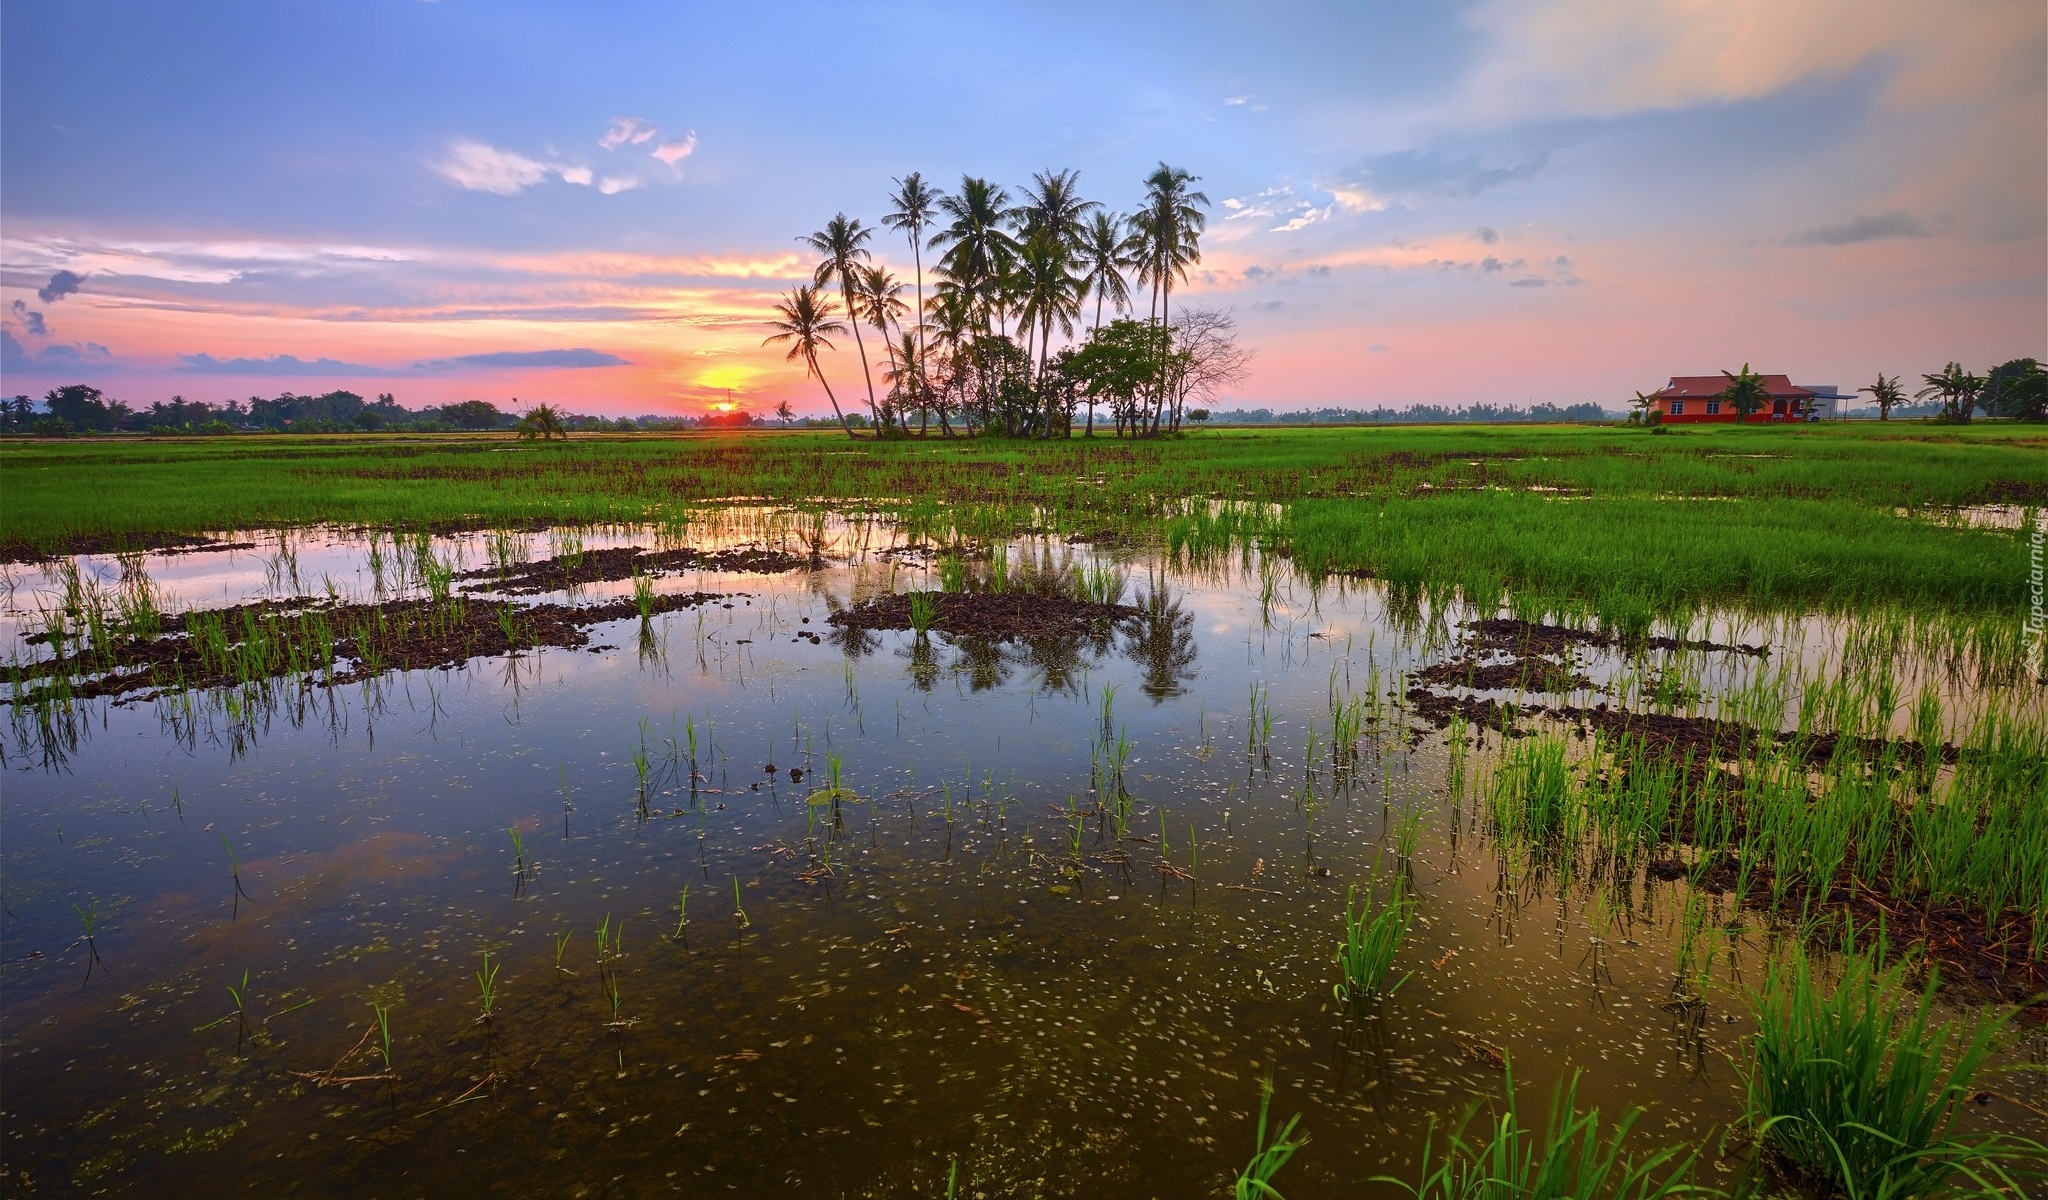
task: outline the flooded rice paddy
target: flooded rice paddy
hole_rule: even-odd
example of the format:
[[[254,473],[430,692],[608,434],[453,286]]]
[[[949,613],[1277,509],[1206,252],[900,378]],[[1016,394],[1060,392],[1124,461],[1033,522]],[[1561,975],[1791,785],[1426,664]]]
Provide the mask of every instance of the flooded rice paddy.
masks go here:
[[[1739,1167],[1748,990],[1798,932],[1653,853],[1618,858],[1518,851],[1487,816],[1493,768],[1534,729],[1583,749],[1614,710],[1731,718],[1765,686],[1793,695],[1843,662],[1844,634],[1823,620],[1705,621],[1645,648],[1585,636],[1518,659],[1467,622],[1487,617],[1355,580],[1309,581],[1250,553],[1171,563],[1150,550],[1033,539],[948,555],[885,523],[734,508],[687,529],[471,534],[412,543],[345,532],[247,537],[230,548],[13,568],[4,648],[18,669],[55,656],[46,616],[87,592],[148,597],[157,611],[354,612],[409,598],[598,611],[550,641],[516,613],[367,669],[339,614],[326,655],[234,679],[185,663],[205,686],[175,687],[163,654],[112,671],[141,682],[55,702],[16,685],[4,751],[4,1052],[7,1191],[25,1195],[647,1195],[946,1196],[1191,1196],[1225,1194],[1253,1152],[1262,1078],[1310,1139],[1274,1183],[1290,1198],[1394,1194],[1371,1176],[1412,1174],[1431,1128],[1500,1093],[1509,1064],[1529,1106],[1576,1070],[1581,1104],[1645,1108],[1637,1147],[1704,1145],[1700,1181],[1725,1186]],[[1414,910],[1384,994],[1346,1001],[1333,992],[1347,900],[1380,905],[1398,883]],[[1932,661],[1901,666],[1902,694],[1941,696],[1951,740],[1985,711],[2041,712],[2031,682],[1985,682]],[[1965,1116],[1971,1127],[2042,1135],[2048,1087],[2013,1074]],[[2036,1031],[2010,1038],[1999,1066],[2041,1058]]]

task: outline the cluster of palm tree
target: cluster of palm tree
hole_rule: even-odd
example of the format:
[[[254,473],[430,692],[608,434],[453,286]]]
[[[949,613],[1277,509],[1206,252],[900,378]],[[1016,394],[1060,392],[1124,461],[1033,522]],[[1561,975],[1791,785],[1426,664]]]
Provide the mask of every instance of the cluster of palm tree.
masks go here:
[[[2048,419],[2048,370],[2031,357],[2009,360],[1979,376],[1952,360],[1939,372],[1921,375],[1924,386],[1915,393],[1917,399],[1936,401],[1940,405],[1939,420],[1966,424],[1978,409],[1986,415],[2038,422]],[[1880,420],[1888,420],[1891,409],[1905,402],[1906,394],[1897,375],[1888,378],[1880,371],[1874,384],[1856,389],[1870,395],[1879,408]]]
[[[869,422],[884,436],[929,432],[932,419],[950,436],[956,418],[967,428],[1038,437],[1070,432],[1078,405],[1100,402],[1112,404],[1118,432],[1151,433],[1177,425],[1186,388],[1175,381],[1200,376],[1174,348],[1171,292],[1197,262],[1207,200],[1188,171],[1162,163],[1145,179],[1143,202],[1133,214],[1115,214],[1081,195],[1076,171],[1041,172],[1015,196],[990,180],[965,176],[954,193],[941,193],[914,172],[898,180],[878,228],[841,213],[799,242],[819,255],[813,278],[779,301],[767,344],[780,344],[819,381],[848,435],[854,428],[820,366],[819,355],[850,331],[860,362]],[[912,250],[914,295],[906,302],[904,281],[874,259],[872,242],[880,227],[899,232]],[[1136,311],[1132,283],[1150,292],[1147,318],[1103,322],[1103,315]],[[939,251],[929,298],[922,257],[924,249]],[[1074,341],[1091,297],[1094,317],[1081,344]],[[866,350],[870,332],[880,355]]]

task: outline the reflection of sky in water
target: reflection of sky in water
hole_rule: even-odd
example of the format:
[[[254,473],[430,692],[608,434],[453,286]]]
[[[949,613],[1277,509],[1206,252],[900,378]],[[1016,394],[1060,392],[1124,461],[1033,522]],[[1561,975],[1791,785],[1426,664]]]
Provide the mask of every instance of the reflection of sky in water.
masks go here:
[[[51,768],[9,746],[4,859],[7,1118],[21,1152],[71,1179],[180,1195],[214,1194],[223,1176],[275,1191],[314,1178],[437,1194],[486,1178],[545,1193],[942,1194],[947,1159],[996,1196],[1042,1176],[1047,1194],[1211,1194],[1249,1153],[1258,1079],[1268,1067],[1315,1139],[1282,1179],[1288,1196],[1351,1195],[1362,1177],[1411,1164],[1429,1122],[1498,1087],[1494,1053],[1510,1052],[1532,1099],[1576,1066],[1586,1103],[1651,1105],[1654,1136],[1700,1138],[1736,1115],[1740,1087],[1727,1058],[1746,1026],[1734,981],[1758,972],[1770,938],[1757,927],[1722,936],[1705,1024],[1667,1013],[1685,892],[1635,875],[1619,886],[1498,864],[1446,787],[1442,739],[1382,729],[1349,780],[1303,773],[1309,728],[1328,738],[1330,693],[1363,693],[1448,652],[1392,617],[1384,591],[1357,581],[1314,588],[1283,574],[1265,607],[1256,563],[1166,574],[1173,615],[1091,645],[1046,647],[874,632],[850,655],[826,616],[856,598],[935,582],[917,557],[843,557],[851,532],[834,527],[836,562],[815,574],[678,576],[660,586],[747,593],[731,607],[694,610],[596,630],[597,653],[553,651],[306,695],[245,717],[145,704],[97,708],[75,754]],[[1411,869],[1422,917],[1400,959],[1409,985],[1372,1013],[1342,1013],[1328,992],[1345,887],[1386,877],[1392,816],[1421,804],[1432,830]],[[149,558],[152,575],[188,605],[275,592],[263,550]],[[1130,841],[1089,812],[1104,699],[1129,744]],[[372,1000],[392,1004],[394,1083],[312,1086],[365,1032]],[[334,537],[300,544],[300,581],[368,594],[363,544]],[[1245,754],[1247,698],[1265,684],[1277,715],[1270,763]],[[254,1040],[238,1058],[231,1026],[193,1032],[223,1014],[246,969]],[[475,973],[485,946],[502,965],[497,1019],[475,1023]],[[860,803],[807,805],[835,756]],[[624,959],[600,972],[594,930],[623,923]],[[73,907],[100,904],[92,976]],[[762,535],[739,519],[725,534],[692,532],[707,548]],[[1032,548],[1063,567],[1090,561],[1086,547]],[[1131,561],[1126,601],[1149,594],[1147,563]],[[17,571],[16,609],[35,609],[35,574]],[[459,539],[465,566],[488,561],[482,535]],[[518,877],[508,827],[518,829],[532,869]],[[686,720],[698,737],[696,796],[690,791]],[[649,781],[643,818],[634,753],[645,746]],[[1601,682],[1622,668],[1597,654],[1587,668]],[[585,546],[650,543],[623,531]],[[360,1050],[339,1074],[377,1071]],[[235,899],[229,845],[249,898]],[[687,885],[685,939],[672,938]]]

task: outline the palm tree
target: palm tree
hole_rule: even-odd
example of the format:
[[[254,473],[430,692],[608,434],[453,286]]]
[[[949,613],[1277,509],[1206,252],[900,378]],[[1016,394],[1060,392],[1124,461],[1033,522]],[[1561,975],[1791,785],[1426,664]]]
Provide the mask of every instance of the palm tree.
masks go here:
[[[523,413],[517,427],[519,437],[523,439],[537,438],[543,441],[558,438],[566,440],[567,434],[561,420],[561,413],[550,404],[542,403]]]
[[[1017,249],[1015,241],[1001,228],[1010,216],[1008,192],[984,179],[963,177],[959,194],[941,197],[936,204],[941,213],[951,220],[926,243],[931,247],[948,246],[941,261],[956,285],[965,289],[981,306],[985,328],[989,309],[987,291]]]
[[[828,335],[843,332],[846,326],[833,319],[833,303],[829,297],[821,295],[815,285],[800,285],[775,306],[780,319],[768,323],[777,331],[764,340],[763,345],[786,342],[791,343],[785,361],[801,359],[805,362],[808,376],[817,378],[826,391],[833,408],[850,438],[855,436],[817,362],[817,350],[833,348]]]
[[[1126,231],[1124,218],[1114,214],[1098,211],[1093,214],[1080,239],[1077,263],[1083,271],[1083,296],[1092,290],[1096,299],[1096,314],[1092,328],[1099,328],[1103,300],[1108,298],[1119,312],[1128,307],[1131,299],[1122,271],[1132,263],[1133,239]]]
[[[1141,267],[1141,279],[1155,286],[1160,324],[1170,327],[1170,292],[1176,276],[1185,282],[1188,266],[1200,262],[1199,237],[1207,220],[1200,207],[1209,204],[1205,194],[1189,189],[1197,178],[1183,168],[1170,167],[1162,161],[1146,181],[1146,199],[1139,226],[1146,236],[1148,263]],[[1163,375],[1150,424],[1155,433],[1165,395]]]
[[[1902,403],[1906,398],[1896,375],[1888,378],[1880,371],[1874,384],[1858,388],[1857,391],[1871,394],[1879,408],[1881,421],[1888,421],[1890,412],[1893,407]]]
[[[1923,374],[1926,386],[1917,393],[1918,398],[1940,400],[1944,410],[1942,415],[1944,419],[1960,422],[1968,421],[1977,396],[1986,384],[1984,378],[1970,373],[1952,360],[1939,374]]]
[[[1099,202],[1082,200],[1078,193],[1078,171],[1063,170],[1056,173],[1041,172],[1034,175],[1032,187],[1025,189],[1023,202],[1012,212],[1023,242],[1040,235],[1049,236],[1064,250],[1071,254],[1077,251],[1085,231],[1084,218],[1091,211],[1102,207]]]
[[[885,267],[870,266],[856,269],[859,286],[856,296],[860,306],[857,316],[876,326],[890,360],[891,373],[896,369],[896,343],[889,330],[889,322],[894,319],[901,327],[901,318],[909,309],[899,298],[904,286]]]
[[[1018,261],[1020,322],[1036,339],[1038,354],[1038,375],[1042,378],[1049,347],[1052,326],[1057,322],[1063,334],[1071,334],[1085,294],[1085,282],[1073,273],[1064,248],[1048,234],[1042,231],[1026,242]]]
[[[1721,372],[1728,382],[1716,397],[1731,404],[1736,408],[1739,420],[1745,420],[1752,414],[1768,404],[1771,398],[1761,376],[1752,371],[1746,362],[1739,373]]]
[[[865,246],[872,234],[871,230],[841,213],[835,215],[823,230],[798,240],[824,256],[814,273],[814,284],[823,286],[837,280],[847,312],[853,319],[852,328],[861,360],[872,415],[880,428],[880,415],[860,333],[860,325],[854,295],[860,285],[858,265],[872,257]]]
[[[918,172],[913,172],[896,182],[898,190],[889,198],[893,208],[883,216],[883,225],[906,232],[914,257],[918,322],[916,326],[918,361],[922,360],[924,345],[923,337],[924,303],[922,289],[921,251],[923,247],[922,229],[933,219],[941,194],[927,187]]]
[[[1632,420],[1647,424],[1657,402],[1655,395],[1647,395],[1637,390],[1630,405],[1636,411],[1632,416]]]

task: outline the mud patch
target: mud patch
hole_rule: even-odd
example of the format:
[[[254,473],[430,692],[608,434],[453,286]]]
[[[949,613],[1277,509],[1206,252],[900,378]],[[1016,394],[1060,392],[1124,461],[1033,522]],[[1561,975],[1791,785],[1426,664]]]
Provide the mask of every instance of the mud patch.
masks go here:
[[[813,559],[781,551],[752,547],[709,552],[686,548],[667,551],[649,551],[635,546],[591,551],[510,565],[464,572],[454,577],[465,582],[463,592],[528,595],[564,590],[592,583],[622,581],[638,576],[655,577],[693,571],[776,574],[816,565]]]

